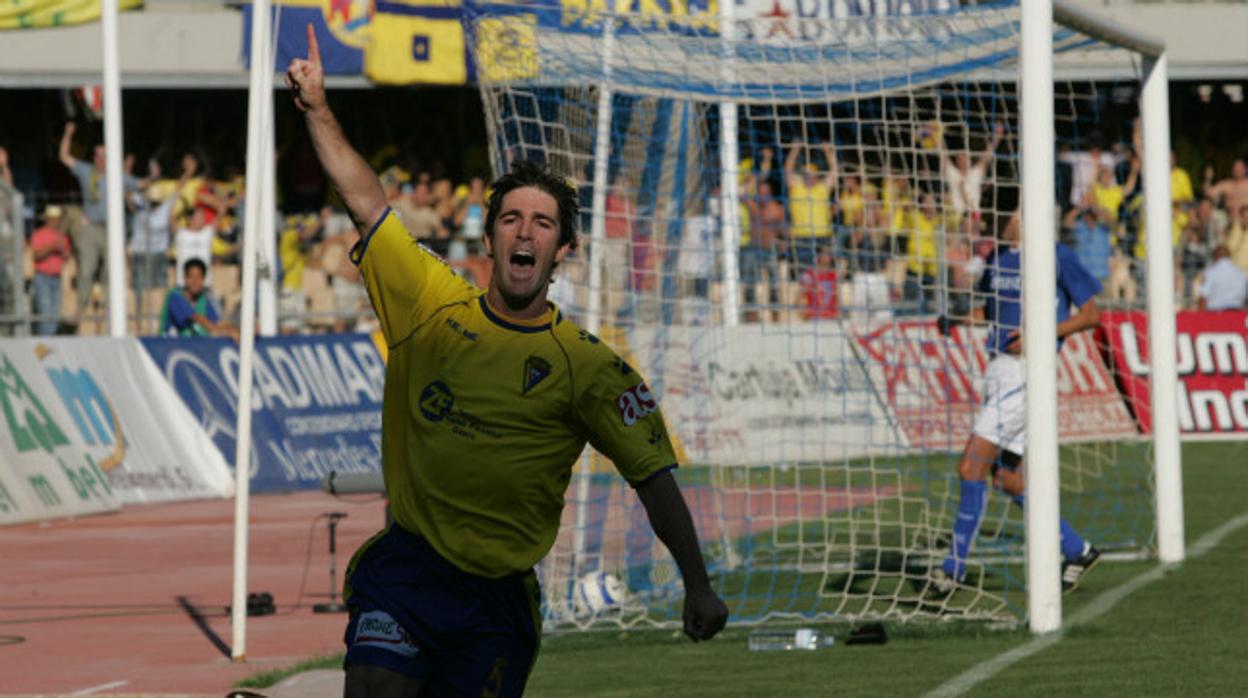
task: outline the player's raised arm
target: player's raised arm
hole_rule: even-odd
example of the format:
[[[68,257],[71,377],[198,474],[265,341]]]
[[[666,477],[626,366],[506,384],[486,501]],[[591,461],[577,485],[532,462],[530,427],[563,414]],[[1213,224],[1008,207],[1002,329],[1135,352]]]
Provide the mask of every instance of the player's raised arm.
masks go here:
[[[710,639],[726,625],[728,608],[712,589],[698,543],[696,532],[690,513],[677,484],[670,472],[662,472],[637,488],[637,493],[646,511],[654,532],[670,551],[681,572],[686,594],[683,617],[685,633],[695,641]]]
[[[323,68],[313,25],[309,23],[307,27],[308,51],[307,59],[294,59],[287,70],[286,81],[292,91],[297,108],[304,113],[306,123],[319,160],[347,208],[359,231],[368,231],[377,223],[387,207],[385,196],[377,175],[347,141],[326,100]]]

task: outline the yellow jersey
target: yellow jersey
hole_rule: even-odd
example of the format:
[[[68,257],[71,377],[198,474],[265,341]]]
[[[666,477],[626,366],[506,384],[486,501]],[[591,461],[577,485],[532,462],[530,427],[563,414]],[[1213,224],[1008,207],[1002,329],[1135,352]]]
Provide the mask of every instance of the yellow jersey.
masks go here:
[[[842,216],[842,223],[846,226],[855,228],[859,227],[863,224],[865,205],[865,200],[860,190],[855,192],[842,194],[839,203]]]
[[[792,238],[821,238],[831,235],[832,208],[830,198],[830,188],[821,180],[809,186],[799,177],[795,177],[789,184],[789,210],[791,223],[790,230]]]
[[[635,485],[677,464],[658,404],[641,377],[595,336],[577,327],[552,305],[536,320],[513,319],[490,305],[485,295],[412,239],[393,212],[387,211],[372,232],[352,249],[380,323],[389,354],[382,410],[382,453],[384,477],[393,516],[402,527],[425,538],[438,553],[465,572],[494,578],[528,570],[548,552],[555,541],[573,465],[588,442],[611,460],[626,480]]]
[[[1186,203],[1191,202],[1195,199],[1193,187],[1189,174],[1182,167],[1174,167],[1171,171],[1171,191],[1172,201]]]
[[[1121,206],[1124,200],[1124,192],[1122,187],[1116,184],[1106,187],[1099,184],[1093,184],[1092,191],[1094,200],[1097,206],[1107,212],[1111,220],[1117,220]]]
[[[282,289],[288,291],[298,291],[302,289],[302,277],[306,264],[306,257],[300,237],[298,228],[292,226],[285,229],[280,235],[278,247],[278,253],[282,271]]]
[[[937,272],[937,258],[938,254],[936,236],[937,221],[929,218],[916,211],[910,219],[911,226],[907,246],[907,267],[910,272],[920,276],[935,276]],[[899,211],[894,222],[895,230],[899,229],[898,225],[904,223],[904,212]]]

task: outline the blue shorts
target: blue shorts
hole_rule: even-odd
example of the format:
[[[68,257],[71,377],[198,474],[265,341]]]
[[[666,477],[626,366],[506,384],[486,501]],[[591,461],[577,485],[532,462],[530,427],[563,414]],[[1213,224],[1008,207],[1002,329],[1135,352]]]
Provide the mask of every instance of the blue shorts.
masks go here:
[[[425,539],[393,524],[363,545],[355,555],[347,571],[345,596],[351,613],[344,638],[347,649],[344,665],[376,665],[424,682],[425,694],[440,696],[521,696],[540,646],[540,591],[534,571],[495,579],[462,572],[436,552]]]

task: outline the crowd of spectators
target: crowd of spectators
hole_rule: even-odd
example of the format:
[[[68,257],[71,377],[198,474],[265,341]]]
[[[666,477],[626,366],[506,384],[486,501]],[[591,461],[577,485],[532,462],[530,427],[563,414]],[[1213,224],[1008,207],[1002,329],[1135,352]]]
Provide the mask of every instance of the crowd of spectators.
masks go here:
[[[1009,130],[1002,122],[946,142],[941,124],[932,123],[901,166],[891,157],[864,158],[862,148],[839,152],[833,144],[793,140],[743,151],[740,180],[738,268],[744,321],[831,317],[846,313],[867,318],[970,310],[974,287],[1002,222],[1018,205],[999,193],[1017,163],[999,164]],[[165,173],[155,158],[140,168],[127,156],[124,168],[129,302],[139,333],[235,335],[240,291],[238,258],[244,191],[241,172],[213,173],[193,150],[180,156],[176,173]],[[646,297],[678,303],[684,321],[705,322],[723,290],[720,260],[722,204],[718,185],[676,214],[679,225],[653,223],[672,212],[643,193],[642,173],[619,169],[605,195],[603,308],[610,318],[631,314]],[[73,123],[64,128],[57,155],[80,190],[71,200],[41,202],[27,244],[27,270],[37,332],[92,331],[87,318],[102,318],[106,270],[104,147],[85,143],[89,161],[76,156]],[[1136,144],[1103,145],[1093,140],[1079,149],[1059,149],[1060,235],[1104,286],[1106,304],[1139,302],[1145,261],[1141,163]],[[1237,159],[1226,179],[1207,166],[1198,185],[1170,158],[1177,288],[1181,308],[1242,307],[1248,260],[1248,167]],[[346,214],[328,207],[278,217],[276,272],[280,289],[278,312],[283,332],[368,330],[367,298],[348,254],[356,235]],[[487,181],[478,175],[461,182],[392,164],[378,169],[387,200],[413,236],[482,287],[489,282],[483,243]],[[586,246],[567,260],[551,296],[574,313],[587,307]],[[591,192],[583,180],[584,231],[589,237]],[[0,148],[0,182],[11,178],[7,154]]]
[[[236,336],[241,293],[239,258],[245,189],[242,174],[235,169],[219,174],[210,171],[201,156],[193,150],[181,154],[175,171],[167,173],[155,157],[142,166],[129,154],[124,160],[123,177],[126,229],[127,301],[133,331],[143,334]],[[104,147],[75,140],[77,128],[68,122],[58,143],[58,160],[72,176],[77,188],[73,196],[35,198],[27,207],[34,213],[26,240],[24,266],[31,302],[32,330],[38,334],[103,333],[107,277],[107,198]],[[279,290],[278,317],[282,333],[370,330],[372,318],[358,271],[348,258],[357,235],[346,214],[327,205],[318,210],[277,215],[276,259],[261,266],[275,271]],[[411,174],[396,165],[383,170],[380,177],[394,211],[425,246],[453,260],[475,283],[487,284],[483,251],[486,185],[480,176],[460,184],[421,171]],[[12,184],[7,152],[0,147],[0,181]]]
[[[823,316],[829,304],[815,302],[832,284],[844,311],[872,318],[939,311],[960,314],[969,309],[975,284],[1005,220],[1018,206],[1017,184],[1001,185],[1004,180],[1016,181],[1016,160],[1000,168],[993,162],[1008,135],[1005,124],[995,123],[979,137],[963,136],[953,149],[938,135],[916,143],[903,168],[887,158],[875,158],[877,167],[865,167],[862,149],[855,148],[842,155],[828,144],[786,143],[783,170],[776,172],[776,148],[764,147],[742,159],[740,272],[746,319],[772,316],[799,303],[806,318]],[[1146,261],[1142,178],[1137,121],[1132,141],[1103,146],[1094,134],[1080,149],[1061,147],[1058,154],[1058,238],[1074,249],[1084,265],[1104,284],[1103,305],[1129,307],[1141,303]],[[1180,309],[1243,307],[1248,261],[1248,169],[1242,159],[1235,160],[1228,177],[1219,179],[1212,165],[1204,168],[1199,188],[1170,154],[1177,301]],[[931,124],[925,130],[940,135],[942,125]],[[824,288],[811,288],[816,278]]]

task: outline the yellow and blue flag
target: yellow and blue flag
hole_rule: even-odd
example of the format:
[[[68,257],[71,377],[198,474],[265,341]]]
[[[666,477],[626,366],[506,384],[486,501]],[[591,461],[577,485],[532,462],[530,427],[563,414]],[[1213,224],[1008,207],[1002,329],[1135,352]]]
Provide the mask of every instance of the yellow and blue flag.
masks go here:
[[[94,22],[100,18],[100,0],[4,0],[0,5],[0,30],[36,28],[46,28]],[[142,7],[144,0],[118,0],[118,11],[126,11]]]
[[[459,0],[378,0],[364,58],[365,72],[373,82],[388,84],[426,84],[463,85],[475,79],[467,59]]]
[[[363,72],[364,52],[373,19],[373,0],[279,0],[272,5],[273,21],[278,26],[275,69],[281,73],[293,59],[307,57],[306,25],[311,22],[316,33],[325,73],[329,75],[358,75]],[[252,17],[253,5],[249,3],[244,6],[244,25],[243,40],[245,64],[250,68],[250,56]]]

